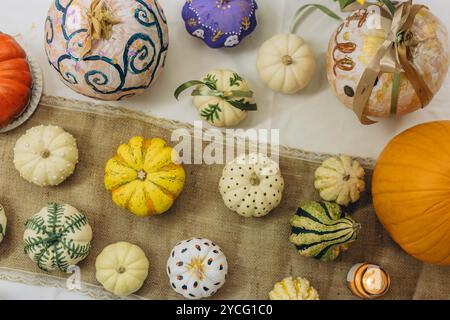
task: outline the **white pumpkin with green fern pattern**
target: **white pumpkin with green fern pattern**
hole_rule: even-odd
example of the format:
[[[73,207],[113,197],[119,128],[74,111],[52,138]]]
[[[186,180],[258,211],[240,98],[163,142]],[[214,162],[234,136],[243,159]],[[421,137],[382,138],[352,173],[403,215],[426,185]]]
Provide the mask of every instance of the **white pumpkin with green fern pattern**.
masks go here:
[[[92,230],[87,220],[86,216],[75,208],[67,204],[50,203],[25,222],[26,229],[24,233],[25,252],[37,265],[41,269],[45,271],[52,271],[58,269],[65,272],[71,266],[75,265],[82,260],[86,258],[90,251],[92,236]]]
[[[212,70],[205,75],[201,80],[195,80],[189,81],[181,85],[175,92],[175,96],[177,99],[181,92],[194,85],[195,87],[191,95],[193,96],[193,103],[197,109],[201,118],[216,127],[233,127],[239,124],[246,116],[248,111],[255,111],[258,107],[253,101],[253,93],[250,89],[245,79],[235,72],[230,70]]]

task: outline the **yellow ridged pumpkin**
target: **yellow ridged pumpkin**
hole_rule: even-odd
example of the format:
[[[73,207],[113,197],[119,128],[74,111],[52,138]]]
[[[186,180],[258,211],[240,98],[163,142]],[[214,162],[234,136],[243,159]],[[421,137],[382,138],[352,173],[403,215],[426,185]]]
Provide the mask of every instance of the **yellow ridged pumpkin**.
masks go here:
[[[422,261],[434,264],[450,265],[450,121],[437,121],[416,126],[395,137],[385,148],[377,162],[373,177],[372,190],[374,208],[380,220],[394,240],[409,254]]]
[[[106,163],[104,182],[106,189],[112,192],[112,200],[120,207],[127,209],[137,216],[144,216],[162,214],[171,208],[176,198],[179,196],[183,189],[185,181],[185,172],[183,168],[180,164],[176,164],[177,160],[177,155],[172,148],[166,145],[165,141],[159,138],[147,139],[137,136],[130,139],[128,143],[120,145],[115,156]]]

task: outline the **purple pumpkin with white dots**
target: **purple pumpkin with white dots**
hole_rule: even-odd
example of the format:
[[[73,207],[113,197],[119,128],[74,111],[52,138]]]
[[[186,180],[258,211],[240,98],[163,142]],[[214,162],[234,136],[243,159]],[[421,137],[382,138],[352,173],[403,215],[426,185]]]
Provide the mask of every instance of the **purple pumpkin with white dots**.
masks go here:
[[[226,280],[228,269],[228,264],[225,256],[220,247],[210,240],[202,238],[192,238],[180,242],[173,248],[167,263],[167,272],[171,287],[178,293],[189,299],[197,299],[206,298],[212,296],[222,287]]]
[[[182,17],[185,22],[186,28],[189,34],[202,40],[211,48],[234,47],[238,45],[244,38],[252,33],[257,26],[256,11],[258,7],[255,0],[187,0],[182,11]]]

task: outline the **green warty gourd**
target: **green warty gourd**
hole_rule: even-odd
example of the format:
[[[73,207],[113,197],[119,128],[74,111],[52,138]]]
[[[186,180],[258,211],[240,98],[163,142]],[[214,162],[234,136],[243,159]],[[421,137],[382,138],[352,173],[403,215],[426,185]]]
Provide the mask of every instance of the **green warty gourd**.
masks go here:
[[[319,202],[311,201],[305,203],[298,208],[295,215],[291,219],[292,233],[289,239],[296,247],[299,253],[303,256],[313,257],[323,261],[330,261],[335,260],[342,251],[347,249],[349,243],[354,242],[357,238],[360,227],[360,225],[342,211],[342,209],[338,204],[327,202]]]

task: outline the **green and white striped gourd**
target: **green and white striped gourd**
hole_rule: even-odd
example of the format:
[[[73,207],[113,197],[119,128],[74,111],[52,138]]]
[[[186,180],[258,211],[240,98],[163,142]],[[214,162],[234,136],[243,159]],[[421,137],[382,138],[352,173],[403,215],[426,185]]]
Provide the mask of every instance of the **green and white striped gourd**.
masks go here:
[[[338,204],[327,202],[321,202],[309,201],[299,207],[296,213],[291,219],[292,233],[289,239],[296,247],[299,253],[303,256],[313,257],[323,261],[334,261],[342,251],[348,249],[348,244],[356,240],[360,227],[360,225],[342,211],[342,209]]]
[[[75,265],[82,260],[88,255],[91,246],[92,234],[92,230],[87,220],[86,216],[75,208],[67,204],[50,203],[45,207],[25,222],[26,229],[24,233],[25,251],[33,261],[37,263],[38,267],[45,271],[50,271],[58,269],[65,272],[69,266]]]
[[[0,203],[0,243],[2,242],[6,234],[7,218],[3,207]]]

